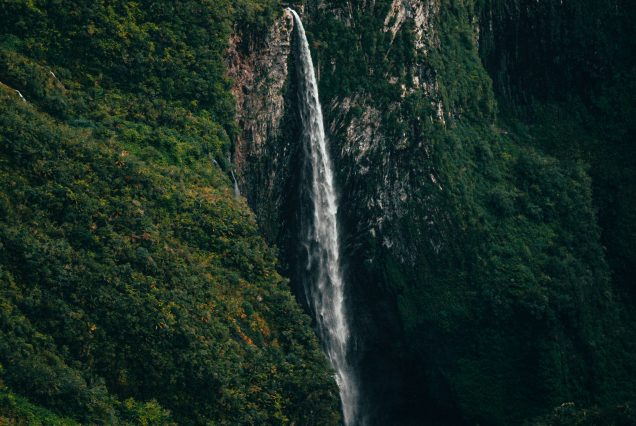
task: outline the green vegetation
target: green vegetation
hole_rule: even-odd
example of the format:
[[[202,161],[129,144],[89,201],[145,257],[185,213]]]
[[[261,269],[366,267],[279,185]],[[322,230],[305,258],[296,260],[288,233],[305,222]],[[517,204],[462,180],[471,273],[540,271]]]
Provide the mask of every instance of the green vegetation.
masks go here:
[[[593,199],[602,231],[602,242],[607,250],[607,258],[617,290],[632,303],[636,294],[634,284],[636,254],[634,250],[636,195],[634,187],[636,148],[632,140],[636,130],[633,118],[636,113],[636,62],[633,54],[635,35],[633,20],[636,16],[636,7],[630,2],[609,0],[605,1],[579,1],[562,4],[544,4],[531,7],[504,7],[496,2],[484,2],[482,19],[493,23],[493,29],[485,31],[480,51],[486,65],[493,78],[502,109],[502,118],[511,128],[523,128],[526,136],[538,148],[566,162],[581,161],[588,164],[593,188]],[[538,34],[548,31],[551,35],[536,43],[528,41],[539,39]],[[529,55],[514,55],[518,50],[528,51]],[[536,25],[529,25],[527,19],[533,19]],[[519,37],[510,37],[510,33],[517,33]]]
[[[535,426],[590,426],[603,425],[626,426],[633,425],[636,421],[636,417],[633,408],[628,404],[609,407],[601,409],[596,407],[589,409],[583,409],[579,408],[573,403],[565,403],[554,409],[552,413],[530,422],[524,424]]]
[[[629,402],[636,396],[635,177],[635,10],[628,1],[441,0],[429,3],[423,48],[417,51],[414,19],[407,19],[395,36],[384,28],[391,0],[306,2],[304,18],[320,78],[322,99],[339,170],[343,238],[358,333],[358,360],[367,414],[379,424],[437,422],[445,424],[586,424],[634,422]],[[13,0],[0,7],[0,399],[0,424],[337,424],[340,418],[335,382],[308,323],[277,270],[276,252],[265,244],[247,204],[233,196],[227,176],[232,140],[238,131],[223,58],[231,32],[239,29],[256,41],[282,9],[276,0],[95,1],[73,0]],[[378,136],[361,157],[340,149],[357,130]],[[294,113],[287,112],[283,135],[294,135]],[[294,237],[282,230],[279,243],[285,249]],[[294,226],[298,206],[287,206],[289,222]]]
[[[31,404],[24,398],[15,395],[1,388],[0,393],[0,424],[7,425],[52,426],[75,426],[79,423],[69,419],[60,417],[38,406]]]
[[[54,2],[25,0],[5,3],[0,10],[0,210],[0,380],[0,417],[19,424],[208,424],[335,424],[339,418],[338,396],[332,376],[305,315],[295,303],[285,280],[277,274],[275,254],[261,239],[253,214],[242,200],[234,199],[226,173],[231,138],[235,131],[233,103],[222,59],[231,29],[237,25],[259,32],[274,16],[274,1],[97,2],[64,0]]]

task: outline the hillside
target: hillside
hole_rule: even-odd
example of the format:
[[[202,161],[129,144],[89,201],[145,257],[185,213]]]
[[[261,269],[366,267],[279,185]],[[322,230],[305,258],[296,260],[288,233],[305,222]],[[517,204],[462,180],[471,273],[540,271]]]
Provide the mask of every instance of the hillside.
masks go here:
[[[248,424],[276,423],[333,424],[339,417],[335,384],[306,317],[295,302],[285,281],[276,271],[276,256],[259,235],[254,216],[243,200],[235,198],[228,176],[228,155],[235,126],[229,86],[221,59],[234,24],[256,29],[264,16],[265,2],[153,2],[152,6],[131,2],[42,2],[21,1],[2,4],[0,51],[0,330],[0,421],[47,425],[55,422],[38,405],[69,419],[86,424]]]

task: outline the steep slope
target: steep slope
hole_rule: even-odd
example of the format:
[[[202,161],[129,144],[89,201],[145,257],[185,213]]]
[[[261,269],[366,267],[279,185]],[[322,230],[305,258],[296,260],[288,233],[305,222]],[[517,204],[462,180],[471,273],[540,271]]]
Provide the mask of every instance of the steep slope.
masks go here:
[[[636,110],[636,94],[635,29],[636,7],[630,2],[617,0],[599,1],[581,1],[574,2],[546,2],[539,4],[528,2],[485,2],[481,12],[482,43],[479,50],[495,83],[496,95],[505,107],[503,117],[511,123],[520,123],[540,148],[564,161],[573,158],[588,162],[593,184],[593,197],[602,231],[602,243],[607,249],[607,257],[615,286],[630,307],[635,300],[636,218],[636,146],[633,142],[636,131],[633,118]]]
[[[499,108],[492,81],[478,51],[484,30],[479,19],[488,4],[481,2],[446,0],[438,1],[292,1],[304,14],[320,81],[320,91],[343,203],[338,214],[343,228],[349,298],[353,311],[359,369],[369,423],[516,424],[547,412],[567,401],[585,405],[619,403],[634,396],[633,359],[623,306],[612,285],[595,210],[589,157],[559,155],[544,147],[539,134],[522,122],[498,119]],[[298,283],[302,268],[298,213],[303,188],[297,166],[304,155],[300,147],[293,51],[288,18],[282,17],[263,44],[253,41],[238,45],[237,70],[248,70],[249,79],[237,79],[242,132],[237,149],[242,185],[270,241],[278,243],[292,284]],[[624,133],[632,110],[626,110],[613,123]],[[286,83],[268,79],[272,68]],[[276,102],[259,102],[264,93]],[[287,62],[280,60],[281,51],[291,55]]]
[[[335,424],[340,417],[335,383],[307,319],[295,302],[284,279],[277,273],[275,253],[262,241],[253,215],[243,200],[235,198],[227,178],[230,141],[235,128],[232,99],[222,59],[233,25],[256,32],[270,19],[271,5],[264,1],[159,2],[155,3],[67,1],[56,2],[18,1],[3,5],[0,14],[0,233],[0,420],[49,424],[93,423],[172,424]]]
[[[480,45],[480,53],[495,84],[496,94],[502,107],[502,119],[522,134],[535,146],[564,162],[580,161],[587,164],[592,183],[592,200],[601,230],[601,239],[621,320],[614,325],[617,332],[614,353],[609,362],[606,381],[609,391],[598,395],[598,403],[605,405],[635,399],[636,385],[632,379],[636,373],[636,348],[633,344],[636,330],[635,290],[636,238],[636,154],[634,118],[636,111],[636,71],[633,21],[636,17],[636,9],[632,3],[618,0],[596,2],[582,1],[572,2],[484,2],[480,12],[482,41]],[[601,412],[607,423],[618,422],[623,411],[626,423],[633,422],[628,406],[620,406],[613,412]],[[566,407],[562,413],[571,413],[572,422],[581,415]]]

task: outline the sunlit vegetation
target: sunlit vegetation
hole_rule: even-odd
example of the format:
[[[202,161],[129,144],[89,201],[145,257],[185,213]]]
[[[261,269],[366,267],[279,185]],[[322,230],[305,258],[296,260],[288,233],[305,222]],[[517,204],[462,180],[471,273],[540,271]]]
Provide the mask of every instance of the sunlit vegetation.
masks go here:
[[[234,25],[262,31],[275,12],[272,1],[210,1],[173,2],[13,1],[0,8],[0,356],[0,419],[21,424],[258,424],[334,424],[340,417],[335,383],[306,316],[295,303],[286,281],[277,274],[275,253],[260,238],[255,218],[243,200],[234,198],[226,173],[231,140],[235,130],[234,109],[222,56]]]

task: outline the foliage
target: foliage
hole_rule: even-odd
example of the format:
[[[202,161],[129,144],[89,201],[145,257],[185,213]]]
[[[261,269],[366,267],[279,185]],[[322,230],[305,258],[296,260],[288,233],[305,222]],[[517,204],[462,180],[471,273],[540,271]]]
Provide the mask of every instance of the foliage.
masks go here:
[[[49,411],[41,408],[30,403],[25,399],[3,389],[0,389],[0,424],[39,426],[74,426],[78,424],[75,421],[57,416]]]
[[[636,419],[634,412],[629,403],[616,406],[602,408],[583,409],[579,408],[573,403],[564,403],[553,410],[550,414],[524,424],[538,426],[572,426],[597,425],[628,426],[635,423]]]
[[[186,424],[335,424],[339,419],[336,386],[307,319],[291,296],[286,281],[277,274],[275,253],[260,239],[255,219],[244,201],[234,197],[225,173],[234,127],[234,110],[222,58],[233,25],[262,26],[274,13],[272,1],[94,2],[62,0],[57,2],[17,1],[4,5],[0,14],[3,31],[0,42],[0,305],[0,362],[4,367],[1,377],[24,411],[34,404],[81,423]]]
[[[591,179],[592,195],[591,202],[597,214],[601,242],[609,269],[614,296],[620,317],[613,327],[616,331],[616,342],[630,342],[634,340],[636,312],[633,303],[635,295],[636,233],[634,217],[636,206],[636,153],[633,141],[636,106],[636,92],[633,21],[636,14],[634,4],[620,0],[594,1],[579,0],[574,2],[545,2],[537,4],[521,1],[509,2],[485,1],[481,8],[483,42],[480,46],[480,53],[489,72],[493,77],[497,96],[502,108],[503,121],[539,149],[566,163],[578,162],[586,164]],[[611,390],[597,402],[603,406],[633,399],[636,389],[632,378],[636,363],[636,348],[630,343],[614,344],[605,379]],[[529,53],[523,56],[513,52],[521,51]]]

